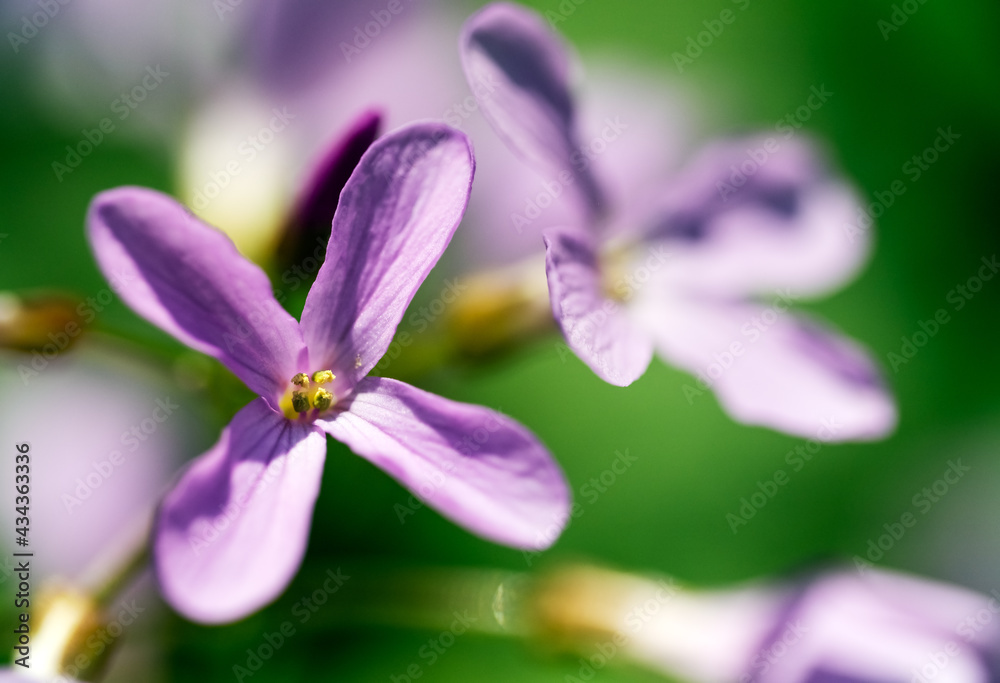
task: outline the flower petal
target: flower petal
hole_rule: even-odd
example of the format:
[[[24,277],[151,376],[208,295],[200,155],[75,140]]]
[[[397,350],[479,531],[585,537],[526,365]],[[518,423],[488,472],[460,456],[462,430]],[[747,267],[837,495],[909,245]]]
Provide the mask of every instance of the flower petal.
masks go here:
[[[208,624],[237,620],[276,599],[295,574],[305,552],[315,500],[319,492],[326,445],[324,433],[309,425],[291,422],[269,408],[265,400],[257,399],[241,410],[223,432],[219,441],[192,464],[163,502],[157,516],[153,548],[157,577],[167,601],[186,617]]]
[[[325,246],[328,240],[331,223],[343,188],[365,152],[377,136],[381,121],[381,115],[375,111],[366,111],[354,120],[347,131],[330,147],[312,170],[304,185],[282,237],[281,251],[286,262],[298,263],[315,251],[316,241]]]
[[[370,53],[381,48],[383,43],[393,43],[399,40],[401,30],[425,13],[427,3],[420,0],[408,0],[404,6],[388,8],[388,1],[360,0],[321,2],[313,0],[284,0],[277,3],[259,2],[240,8],[243,20],[248,20],[242,27],[243,48],[246,52],[239,65],[248,69],[252,78],[274,101],[287,101],[305,91],[327,87],[345,73],[366,66]],[[374,32],[370,24],[373,20],[378,22]]]
[[[764,683],[795,681],[927,681],[932,678],[938,683],[986,683],[997,680],[996,646],[998,633],[997,625],[980,622],[969,629],[970,618],[992,603],[992,598],[954,586],[867,567],[861,572],[850,569],[828,572],[815,577],[785,609],[781,620],[757,652],[773,652],[779,647],[787,656],[774,658],[773,665],[754,680]],[[916,673],[933,662],[933,675]],[[955,637],[957,627],[963,631],[961,639]]]
[[[653,347],[649,334],[634,324],[621,305],[603,295],[597,255],[589,235],[581,231],[553,230],[547,232],[544,237],[546,248],[546,268],[553,313],[570,348],[602,379],[617,386],[627,386],[644,373],[652,357]]]
[[[516,154],[554,176],[563,172],[572,174],[574,187],[590,212],[596,213],[602,202],[600,188],[586,166],[581,170],[572,158],[579,148],[574,102],[568,88],[569,62],[566,46],[550,30],[542,18],[532,11],[507,3],[493,3],[470,17],[464,25],[460,42],[462,62],[467,79],[479,103],[480,109],[497,133]]]
[[[570,496],[563,474],[544,446],[525,428],[501,414],[482,407],[454,402],[390,379],[372,377],[363,380],[335,418],[315,423],[403,484],[428,505],[473,532],[498,543],[523,548],[539,549],[547,547],[557,538],[568,519]]]
[[[241,256],[227,236],[197,220],[172,198],[145,188],[123,187],[101,193],[92,201],[88,216],[88,236],[97,261],[116,293],[140,315],[195,349],[218,358],[253,390],[263,396],[273,396],[294,374],[305,347],[296,321],[276,302],[267,276],[256,266]]]
[[[802,141],[758,137],[714,144],[703,152],[670,186],[647,239],[667,241],[673,256],[671,267],[663,273],[674,287],[679,285],[718,296],[766,295],[784,287],[792,287],[798,296],[814,295],[833,290],[852,278],[864,263],[870,251],[870,235],[865,229],[852,230],[861,209],[856,193],[845,183],[827,174],[814,147]]]
[[[0,683],[35,683],[44,682],[46,679],[38,675],[22,673],[13,669],[12,667],[4,667],[0,669]],[[68,678],[60,674],[52,676],[50,680],[60,683],[78,683],[77,679]]]
[[[337,376],[335,392],[342,397],[381,359],[412,297],[449,242],[467,204],[474,171],[473,153],[465,135],[444,125],[427,123],[408,126],[381,138],[369,148],[345,186],[336,212],[326,259],[307,298],[301,324],[310,353],[310,363],[317,369],[332,369]]]
[[[811,439],[827,441],[868,440],[885,437],[896,426],[897,408],[870,356],[855,343],[806,319],[786,313],[787,302],[778,301],[771,307],[690,299],[658,300],[645,296],[638,309],[666,360],[698,376],[698,386],[685,385],[684,392],[692,402],[706,384],[712,388],[724,409],[739,422],[764,426]]]

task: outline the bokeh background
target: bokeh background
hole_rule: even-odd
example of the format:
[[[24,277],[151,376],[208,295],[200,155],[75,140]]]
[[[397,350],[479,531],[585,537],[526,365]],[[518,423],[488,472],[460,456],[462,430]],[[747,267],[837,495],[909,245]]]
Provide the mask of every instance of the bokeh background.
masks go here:
[[[125,636],[123,654],[152,681],[223,681],[254,649],[334,567],[349,575],[366,567],[479,566],[528,571],[580,559],[631,571],[669,574],[692,586],[717,586],[790,572],[818,561],[855,558],[905,512],[915,512],[919,521],[876,562],[990,592],[1000,584],[1000,355],[997,350],[1000,277],[988,282],[957,311],[948,296],[1000,251],[996,202],[1000,137],[999,41],[1000,6],[993,2],[854,0],[827,4],[769,0],[656,1],[554,0],[525,3],[564,18],[556,26],[576,48],[585,72],[614,59],[634,67],[685,112],[679,159],[715,135],[773,129],[804,104],[815,86],[834,94],[803,123],[803,131],[825,142],[835,164],[871,202],[899,179],[906,188],[876,221],[874,257],[857,280],[832,297],[801,304],[867,345],[883,366],[900,408],[899,429],[882,443],[826,445],[798,471],[784,459],[803,440],[731,422],[709,393],[690,403],[680,389],[692,379],[656,360],[644,377],[628,389],[610,387],[548,337],[480,367],[451,367],[422,377],[420,385],[443,395],[500,409],[533,429],[558,457],[583,510],[551,550],[527,563],[522,553],[482,542],[425,508],[399,519],[410,494],[385,475],[332,440],[308,552],[301,574],[276,604],[234,625],[210,628],[187,623],[146,593],[151,625]],[[0,141],[0,290],[18,293],[51,289],[89,297],[105,288],[84,240],[83,221],[90,197],[108,187],[137,183],[180,195],[186,133],[215,93],[227,92],[247,55],[250,0],[219,10],[210,3],[178,3],[153,18],[125,3],[72,0],[15,53],[8,36],[0,47]],[[332,599],[252,677],[252,681],[387,681],[417,662],[428,681],[554,681],[579,671],[577,659],[512,639],[464,635],[431,665],[417,654],[434,632],[345,622]],[[198,359],[113,300],[59,363],[59,368],[100,367],[157,375],[147,396],[175,395],[180,417],[159,427],[173,445],[169,454],[140,450],[134,458],[173,458],[167,473],[203,450],[249,395],[216,364]],[[42,441],[47,430],[67,430],[81,452],[106,453],[114,445],[73,417],[97,395],[54,387],[40,397],[21,382],[14,368],[26,357],[6,350],[0,388],[5,406],[32,405],[16,422],[4,420],[3,442]],[[52,166],[100,120],[146,66],[160,62],[172,74],[74,170],[58,180]],[[457,26],[479,3],[417,4],[404,0],[405,13],[420,13],[457,43]],[[791,480],[735,534],[727,518],[781,468]],[[738,18],[680,70],[674,55],[727,8]],[[972,470],[925,512],[914,499],[958,459]],[[909,361],[893,368],[889,358],[942,308],[950,318]],[[916,179],[903,166],[933,144],[940,128],[953,130],[958,140]],[[59,556],[60,505],[56,495],[35,505],[51,508],[50,536],[35,538],[39,555]],[[603,492],[583,488],[627,449],[636,462]],[[657,675],[618,662],[597,674],[600,681],[661,681]],[[4,33],[17,30],[43,3],[21,2],[4,7]],[[333,45],[352,38],[354,24],[324,25],[316,2],[316,29]],[[67,445],[36,457],[71,464],[80,454]],[[95,554],[112,533],[95,521],[90,528]],[[889,33],[884,27],[898,7],[908,19]],[[428,278],[424,295],[434,297],[446,273]],[[396,40],[388,29],[364,57]],[[462,259],[451,254],[443,268],[461,271]],[[286,185],[302,163],[275,177]],[[329,138],[355,109],[329,125]],[[108,420],[124,417],[108,400]],[[351,11],[383,8],[372,1]],[[426,87],[441,75],[430,69]],[[446,96],[432,111],[446,111]]]

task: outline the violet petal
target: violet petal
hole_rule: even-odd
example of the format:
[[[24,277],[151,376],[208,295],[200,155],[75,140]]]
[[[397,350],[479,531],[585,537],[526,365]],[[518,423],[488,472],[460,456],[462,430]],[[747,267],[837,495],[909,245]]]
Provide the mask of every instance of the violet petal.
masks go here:
[[[648,333],[634,324],[623,304],[610,299],[603,294],[601,276],[596,252],[589,235],[582,231],[560,229],[546,232],[544,238],[546,249],[546,268],[553,314],[561,328],[567,343],[577,356],[605,381],[618,386],[627,386],[644,373],[652,357],[653,345]]]
[[[154,534],[153,549],[157,577],[167,601],[187,618],[206,623],[221,623],[236,620],[271,602],[283,591],[299,567],[306,548],[315,500],[319,491],[326,447],[324,434],[311,425],[291,422],[271,409],[263,399],[256,399],[238,412],[215,445],[191,464],[159,508]]]
[[[520,548],[541,549],[553,544],[568,519],[570,496],[562,471],[542,444],[528,430],[506,416],[483,407],[454,402],[391,379],[372,377],[362,380],[354,394],[341,405],[344,410],[328,420],[317,420],[316,425],[398,480],[425,503],[448,518],[479,535],[496,542]]]
[[[870,440],[885,437],[896,427],[897,408],[869,354],[851,340],[786,311],[789,302],[778,300],[770,307],[705,300],[644,297],[638,312],[655,339],[658,350],[667,361],[696,375],[699,381],[684,385],[685,395],[693,402],[710,387],[725,410],[735,419],[746,424],[761,425],[806,438],[827,441]]]
[[[564,172],[572,174],[575,193],[586,205],[590,213],[598,213],[603,198],[597,182],[587,167],[581,168],[573,159],[579,148],[574,102],[569,90],[569,60],[566,47],[535,12],[509,3],[493,3],[466,20],[461,36],[460,51],[466,77],[484,115],[497,133],[517,155],[554,176]]]
[[[997,680],[996,645],[999,632],[995,624],[977,623],[977,634],[967,624],[971,616],[983,612],[993,598],[953,586],[883,570],[855,568],[818,575],[787,608],[783,618],[760,648],[754,662],[747,662],[746,677],[754,683],[819,683],[911,681],[937,680],[942,683],[986,683]],[[774,657],[767,670],[754,664],[762,654],[780,650],[788,656]]]
[[[307,298],[302,317],[302,329],[310,351],[311,364],[317,369],[331,369],[337,377],[334,389],[339,397],[347,393],[382,358],[412,297],[447,246],[467,204],[474,171],[473,153],[465,135],[444,125],[428,123],[407,126],[378,140],[368,149],[343,191],[334,219],[326,259]]]
[[[797,296],[816,295],[836,289],[855,275],[869,256],[871,239],[868,229],[852,229],[862,209],[856,193],[846,183],[828,174],[815,148],[799,139],[753,137],[717,143],[704,150],[665,190],[661,206],[651,222],[646,239],[667,241],[673,256],[671,268],[663,273],[674,287],[681,286],[718,296],[769,295],[779,288],[792,287]]]
[[[261,269],[241,256],[227,236],[194,218],[184,207],[166,195],[145,188],[123,187],[100,193],[91,204],[88,216],[88,235],[96,260],[117,294],[139,314],[193,348],[217,358],[260,395],[274,397],[298,370],[305,348],[297,321],[276,302],[268,279]]]

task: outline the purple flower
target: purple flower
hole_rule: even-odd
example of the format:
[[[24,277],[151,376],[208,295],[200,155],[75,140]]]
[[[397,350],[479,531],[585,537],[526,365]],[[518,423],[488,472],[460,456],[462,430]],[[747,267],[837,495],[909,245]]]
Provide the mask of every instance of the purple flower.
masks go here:
[[[499,84],[488,98],[479,99],[481,111],[515,154],[545,173],[562,190],[560,199],[576,206],[579,222],[546,231],[546,267],[553,313],[573,351],[606,382],[625,387],[644,373],[654,353],[697,376],[698,383],[682,388],[690,403],[711,387],[726,411],[739,421],[824,440],[869,439],[885,436],[896,424],[896,408],[868,354],[851,341],[788,309],[790,300],[829,291],[853,276],[868,254],[867,235],[845,230],[858,208],[853,190],[822,170],[810,145],[789,136],[751,138],[709,146],[688,168],[664,186],[648,207],[618,206],[598,176],[601,149],[623,133],[629,122],[609,119],[602,138],[581,147],[574,104],[568,85],[569,61],[565,47],[536,13],[500,2],[487,7],[466,21],[461,40],[462,60],[469,83],[487,81]]]
[[[995,598],[955,586],[899,573],[863,567],[861,572],[841,568],[809,575],[796,582],[747,586],[730,590],[665,592],[654,582],[641,583],[629,576],[630,598],[606,612],[609,625],[626,637],[624,648],[631,658],[669,676],[695,682],[768,683],[990,683],[1000,680],[1000,608]],[[661,605],[638,629],[634,615],[646,605]]]
[[[863,574],[847,571],[824,574],[808,582],[782,609],[738,680],[744,683],[885,683],[903,681],[918,683],[988,683],[1000,677],[1000,624],[993,618],[986,625],[976,620],[984,614],[995,616],[995,599],[955,587],[894,573],[866,569]]]
[[[334,216],[327,257],[309,294],[299,323],[279,305],[263,272],[240,256],[226,236],[202,224],[171,198],[143,188],[118,188],[97,196],[88,214],[89,237],[99,265],[107,275],[125,273],[136,279],[120,296],[139,313],[191,347],[216,357],[260,396],[238,412],[217,443],[191,465],[162,503],[154,532],[153,550],[158,578],[169,603],[188,617],[208,623],[235,620],[276,598],[289,582],[304,555],[314,502],[318,494],[327,433],[383,469],[446,516],[490,540],[526,549],[548,546],[543,529],[555,519],[565,519],[569,493],[561,472],[543,446],[526,429],[493,411],[440,398],[397,381],[366,376],[386,350],[411,298],[447,245],[468,201],[475,163],[466,136],[441,124],[418,124],[385,136],[368,149],[344,188]]]

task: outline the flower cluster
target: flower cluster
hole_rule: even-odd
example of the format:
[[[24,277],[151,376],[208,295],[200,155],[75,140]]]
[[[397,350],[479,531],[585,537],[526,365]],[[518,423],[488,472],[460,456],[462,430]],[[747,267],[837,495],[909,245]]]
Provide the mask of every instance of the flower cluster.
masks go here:
[[[450,521],[489,541],[534,552],[550,547],[571,517],[570,487],[556,459],[530,430],[494,409],[457,402],[377,373],[418,290],[448,248],[469,206],[478,164],[460,111],[449,123],[413,121],[379,136],[385,113],[373,108],[356,117],[316,164],[270,245],[280,260],[315,262],[312,273],[295,273],[295,286],[313,279],[298,320],[263,270],[223,232],[170,196],[142,187],[118,187],[96,195],[87,214],[86,233],[97,264],[108,280],[129,282],[117,294],[135,312],[191,349],[216,359],[254,394],[207,451],[188,464],[158,505],[150,542],[157,585],[173,609],[201,623],[231,623],[265,606],[284,592],[304,560],[330,436],[385,472]],[[532,296],[531,277],[537,278],[547,324],[549,311],[567,346],[603,381],[624,389],[643,376],[655,355],[693,377],[677,387],[691,403],[710,391],[733,420],[815,440],[862,441],[885,438],[897,425],[896,404],[869,353],[853,340],[794,308],[801,299],[828,294],[855,277],[870,253],[870,234],[843,234],[860,207],[856,191],[825,164],[816,144],[795,136],[752,135],[709,143],[671,173],[650,177],[652,145],[614,166],[598,152],[628,129],[618,118],[605,119],[600,144],[585,145],[581,111],[569,80],[573,65],[569,49],[541,16],[517,5],[496,2],[469,17],[460,33],[458,58],[474,98],[469,98],[520,170],[541,175],[552,210],[515,218],[514,228],[535,240],[535,259],[507,265],[521,280],[479,297],[491,325]],[[681,597],[641,635],[626,638],[632,659],[693,679],[767,682],[884,681],[934,676],[910,665],[939,644],[951,656],[947,680],[994,681],[993,632],[960,643],[948,641],[947,622],[975,609],[982,597],[877,571],[866,577],[831,572],[778,588],[745,590],[712,597]],[[316,102],[317,76],[303,66],[321,61],[306,46],[296,53],[303,75],[297,105]],[[406,20],[386,9],[386,22],[340,52],[360,62],[369,43]],[[515,321],[501,333],[469,323],[457,336],[508,339],[534,326]],[[718,643],[686,632],[690,622],[719,629]],[[287,74],[262,70],[256,76],[270,88],[284,87]],[[289,14],[295,36],[313,14],[300,8]],[[287,49],[276,19],[266,49]],[[484,197],[499,196],[507,187],[493,172]]]

